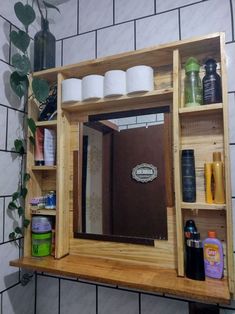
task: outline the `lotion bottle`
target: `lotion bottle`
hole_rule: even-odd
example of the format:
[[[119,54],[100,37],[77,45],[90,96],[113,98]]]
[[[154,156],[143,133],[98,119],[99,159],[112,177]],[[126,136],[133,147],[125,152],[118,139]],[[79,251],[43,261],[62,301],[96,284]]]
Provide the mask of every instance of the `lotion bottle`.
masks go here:
[[[221,241],[219,241],[216,237],[216,232],[214,231],[209,231],[208,234],[208,238],[203,241],[204,257],[205,273],[207,277],[215,278],[220,279],[223,277],[223,269],[224,265],[223,254],[223,249]]]
[[[219,152],[213,152],[213,169],[214,189],[214,203],[219,204],[224,204],[225,202],[224,184],[223,169],[223,163],[221,160],[221,153]]]

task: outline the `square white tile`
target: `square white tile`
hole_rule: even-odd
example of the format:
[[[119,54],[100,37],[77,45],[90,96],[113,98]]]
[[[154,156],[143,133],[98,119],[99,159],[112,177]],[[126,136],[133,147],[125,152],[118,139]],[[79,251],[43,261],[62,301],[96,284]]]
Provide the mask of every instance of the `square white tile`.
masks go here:
[[[6,132],[7,116],[7,108],[2,106],[0,106],[0,131],[1,129],[0,138],[0,149],[5,149],[6,147]]]
[[[199,1],[197,0],[173,0],[175,1],[169,0],[155,0],[156,2],[156,11],[157,13],[162,12],[168,10],[172,10],[172,9],[181,7],[185,5],[193,4],[194,3]],[[200,0],[202,1],[204,0]]]
[[[69,38],[63,41],[63,65],[66,65],[80,62],[85,60],[94,59],[95,57],[95,34],[96,33],[93,32],[78,36],[70,38]]]
[[[55,64],[56,62],[56,67],[58,67],[62,65],[61,63],[62,49],[62,41],[57,41],[56,44],[56,60]]]
[[[61,293],[60,298],[61,302],[60,306],[60,314],[67,314],[82,313],[91,314],[95,313],[96,309],[96,286],[83,283],[69,281],[65,280],[61,280]]]
[[[8,112],[8,125],[7,144],[7,149],[9,150],[13,150],[14,148],[14,140],[17,139],[23,139],[24,137],[23,130],[23,126],[24,114],[21,112],[15,110],[9,109]]]
[[[231,41],[232,39],[231,19],[230,6],[230,1],[228,0],[220,1],[222,0],[214,0],[212,1],[203,1],[192,6],[186,7],[181,9],[181,31],[182,39],[187,38],[194,36],[204,35],[217,32],[226,32],[226,41]]]
[[[164,298],[156,296],[142,295],[141,298],[141,313],[144,314],[153,314],[157,313],[172,314],[172,313],[177,314],[188,314],[188,302],[179,301],[166,298]]]
[[[9,42],[10,24],[7,21],[0,17],[0,59],[5,60],[3,61],[9,62],[9,51],[10,47]]]
[[[126,23],[107,28],[98,31],[97,34],[97,53],[98,57],[102,57],[116,54],[120,53],[134,50],[134,22],[130,22]]]
[[[116,0],[115,3],[115,23],[118,23],[131,20],[142,17],[154,14],[154,1],[156,0],[147,0],[149,1],[143,0],[137,0],[139,1],[133,0],[127,0],[129,1],[123,0]]]
[[[136,25],[136,48],[139,49],[152,46],[169,42],[175,41],[179,39],[178,12],[176,11],[172,11],[165,13],[161,14],[139,20],[137,20]]]
[[[134,314],[138,313],[138,309],[139,305],[138,300],[138,294],[133,292],[119,290],[100,287],[98,289],[98,313],[101,314]]]
[[[151,122],[155,122],[156,120],[156,114],[151,114],[147,115],[137,116],[137,123],[142,123]]]
[[[229,135],[230,143],[235,143],[235,128],[234,124],[235,118],[235,93],[233,93],[228,95],[228,108],[229,126]]]
[[[113,0],[80,0],[79,3],[79,33],[82,33],[93,30],[103,27],[111,25],[113,25]]]
[[[25,287],[20,284],[8,290],[3,293],[3,300],[2,304],[3,314],[30,314],[34,313],[34,295],[35,291],[34,287],[35,283],[32,279]]]
[[[231,173],[232,189],[232,196],[235,197],[235,145],[230,145],[230,153],[231,169]]]
[[[235,78],[233,69],[235,68],[235,43],[229,43],[231,44],[226,44],[226,48],[227,64],[228,82],[228,91],[235,91]]]
[[[16,25],[17,27],[21,27],[22,25],[20,21],[17,18],[14,11],[14,4],[19,1],[17,0],[10,0],[12,1],[6,0],[1,0],[0,12],[0,16],[1,15],[8,20],[10,20],[11,23]]]
[[[4,215],[4,198],[0,198],[0,243],[4,242],[3,241],[3,233],[4,227],[3,229],[4,223],[4,217],[3,219]]]
[[[19,278],[19,272],[17,268],[9,266],[9,262],[18,258],[19,258],[19,249],[17,245],[13,242],[7,242],[9,243],[1,244],[0,247],[1,267],[0,268],[0,291],[4,290],[9,287],[18,282]]]
[[[6,197],[5,200],[5,207],[4,232],[4,242],[9,241],[9,234],[14,231],[15,227],[19,226],[20,228],[22,225],[22,218],[19,217],[17,210],[12,210],[8,209],[8,205],[12,199],[11,197]]]
[[[37,314],[44,314],[48,313],[53,314],[58,314],[58,310],[59,286],[59,279],[55,278],[46,277],[38,275],[37,278],[37,311],[36,309]]]

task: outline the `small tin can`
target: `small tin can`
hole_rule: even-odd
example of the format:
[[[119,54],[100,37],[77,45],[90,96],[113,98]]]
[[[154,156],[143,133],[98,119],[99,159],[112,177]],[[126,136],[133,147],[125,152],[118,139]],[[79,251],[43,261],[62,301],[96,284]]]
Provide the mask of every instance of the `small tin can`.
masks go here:
[[[47,196],[46,200],[46,204],[45,208],[48,209],[55,209],[56,207],[56,195],[55,191],[50,191]]]

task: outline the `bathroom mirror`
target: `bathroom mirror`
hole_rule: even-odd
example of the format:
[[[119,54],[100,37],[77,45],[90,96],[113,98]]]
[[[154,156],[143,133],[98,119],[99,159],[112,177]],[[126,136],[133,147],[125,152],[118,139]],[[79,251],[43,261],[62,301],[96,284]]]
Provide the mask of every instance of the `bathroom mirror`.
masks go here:
[[[79,182],[74,182],[74,205],[76,214],[74,218],[76,222],[74,227],[75,237],[93,239],[97,239],[144,244],[154,244],[154,239],[167,239],[167,207],[172,205],[172,167],[171,114],[168,107],[156,108],[90,116],[87,122],[81,125],[82,132],[80,149],[77,158],[75,152],[74,169],[75,174],[82,170],[80,182],[83,190],[78,191]],[[81,203],[78,196],[79,192],[81,197]]]

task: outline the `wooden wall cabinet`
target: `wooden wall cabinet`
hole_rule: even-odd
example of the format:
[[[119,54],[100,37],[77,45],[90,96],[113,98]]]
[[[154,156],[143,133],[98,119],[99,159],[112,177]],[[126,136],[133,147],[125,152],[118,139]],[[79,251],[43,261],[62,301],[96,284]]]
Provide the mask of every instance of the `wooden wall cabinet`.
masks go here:
[[[58,109],[57,122],[37,123],[46,127],[53,127],[57,129],[57,165],[51,168],[33,166],[33,149],[28,143],[27,170],[31,176],[27,205],[30,198],[51,187],[57,191],[56,225],[56,246],[55,259],[51,257],[36,259],[31,259],[31,234],[30,229],[26,231],[24,257],[17,261],[12,261],[11,265],[78,277],[152,291],[168,293],[208,302],[227,303],[234,290],[234,284],[232,220],[228,131],[226,74],[224,33],[218,33],[210,35],[99,59],[35,73],[34,76],[44,78],[50,82],[58,84]],[[80,149],[79,138],[80,122],[86,120],[89,115],[121,111],[157,107],[169,107],[173,125],[173,153],[171,166],[174,176],[174,191],[175,195],[174,206],[167,208],[168,224],[168,240],[162,241],[156,240],[153,247],[138,245],[79,239],[73,239],[73,181],[80,182],[79,175],[74,179],[73,168],[73,152]],[[125,69],[140,64],[148,65],[154,68],[155,90],[144,94],[127,95],[117,98],[111,98],[67,104],[61,104],[61,83],[63,79],[74,77],[81,78],[89,74],[102,74],[111,69]],[[221,280],[213,280],[207,279],[204,283],[184,278],[184,242],[183,229],[184,221],[193,217],[203,239],[209,229],[216,229],[219,238],[223,241],[225,254],[225,278]],[[191,56],[196,57],[202,65],[208,57],[214,57],[218,63],[222,80],[223,96],[223,103],[189,108],[183,107],[184,79],[184,66],[186,59]],[[225,170],[226,203],[221,205],[205,203],[203,163],[212,161],[212,151],[222,151]],[[197,197],[196,203],[183,203],[181,187],[181,149],[192,148],[195,152],[196,167]],[[37,120],[38,110],[33,103],[29,108],[29,115]],[[26,217],[30,219],[33,213],[28,205]],[[200,74],[203,76],[203,67]]]

